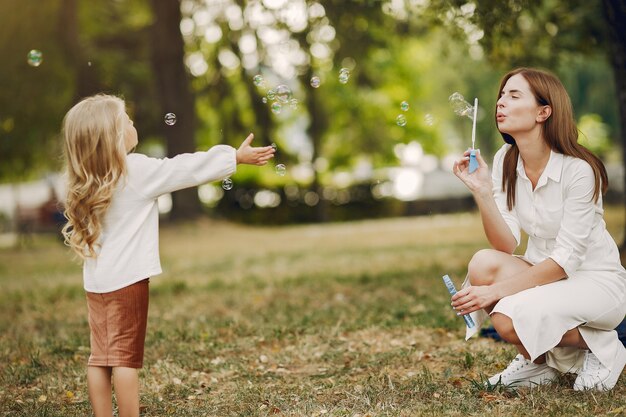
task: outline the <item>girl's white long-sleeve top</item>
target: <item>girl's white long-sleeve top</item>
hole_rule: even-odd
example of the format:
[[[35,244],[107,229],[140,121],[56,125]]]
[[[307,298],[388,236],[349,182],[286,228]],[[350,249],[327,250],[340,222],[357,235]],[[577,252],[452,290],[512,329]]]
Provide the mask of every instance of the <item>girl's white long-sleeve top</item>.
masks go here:
[[[104,293],[114,291],[162,272],[159,253],[159,217],[157,198],[163,194],[217,180],[227,177],[236,171],[236,149],[226,145],[217,145],[204,152],[177,155],[172,158],[157,159],[133,153],[126,156],[127,176],[120,179],[113,196],[111,205],[105,215],[96,258],[87,258],[83,265],[84,289],[89,292]]]

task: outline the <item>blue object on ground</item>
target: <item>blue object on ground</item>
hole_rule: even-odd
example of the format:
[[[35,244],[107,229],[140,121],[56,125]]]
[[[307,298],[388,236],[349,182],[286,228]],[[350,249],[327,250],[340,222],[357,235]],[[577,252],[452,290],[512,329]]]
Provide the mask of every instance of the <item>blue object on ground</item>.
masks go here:
[[[481,329],[480,332],[480,336],[484,337],[491,338],[497,341],[502,341],[502,339],[492,325],[491,327],[486,327]]]
[[[491,338],[497,341],[502,341],[502,339],[492,325],[491,327],[482,328],[480,332],[480,336]],[[626,318],[615,328],[618,334],[619,339],[623,344],[626,348]]]

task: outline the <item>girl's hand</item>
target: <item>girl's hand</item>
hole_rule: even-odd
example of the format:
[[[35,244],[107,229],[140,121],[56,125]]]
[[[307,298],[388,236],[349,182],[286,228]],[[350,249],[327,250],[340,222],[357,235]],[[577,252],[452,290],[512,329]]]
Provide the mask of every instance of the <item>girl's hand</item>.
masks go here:
[[[275,150],[272,146],[260,147],[253,147],[250,145],[254,137],[255,136],[251,133],[242,143],[236,152],[236,160],[237,164],[264,165],[274,156]]]
[[[497,294],[493,285],[489,285],[487,286],[471,286],[457,292],[451,299],[451,305],[457,312],[463,315],[491,306],[501,299]]]
[[[476,157],[479,167],[473,173],[469,174],[469,162],[470,148],[464,152],[464,156],[459,160],[455,161],[453,168],[454,173],[468,188],[473,193],[485,193],[490,195],[492,192],[492,182],[488,167],[488,166],[482,157],[479,149],[476,149]]]

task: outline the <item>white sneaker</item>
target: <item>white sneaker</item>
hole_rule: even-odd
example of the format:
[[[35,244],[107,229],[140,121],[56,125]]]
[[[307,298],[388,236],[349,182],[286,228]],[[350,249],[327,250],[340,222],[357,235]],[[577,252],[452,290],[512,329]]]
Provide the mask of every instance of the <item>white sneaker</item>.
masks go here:
[[[608,370],[591,351],[587,350],[585,356],[582,368],[577,377],[573,386],[574,390],[579,391],[587,390],[608,391],[614,387],[626,363],[626,349],[621,348],[617,356],[613,369]]]
[[[550,367],[545,363],[541,364],[536,364],[529,360],[525,359],[523,355],[518,354],[508,366],[505,370],[489,378],[489,384],[494,385],[499,382],[503,385],[513,387],[531,387],[550,383],[558,377],[559,373],[554,369]]]

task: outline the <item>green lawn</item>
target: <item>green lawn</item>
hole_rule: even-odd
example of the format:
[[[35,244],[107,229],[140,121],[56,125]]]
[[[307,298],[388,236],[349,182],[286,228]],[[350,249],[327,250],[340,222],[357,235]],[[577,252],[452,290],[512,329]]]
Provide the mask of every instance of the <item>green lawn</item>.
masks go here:
[[[626,376],[610,393],[578,393],[571,390],[572,376],[565,376],[555,385],[531,390],[483,390],[478,382],[503,368],[515,354],[509,346],[482,338],[464,342],[463,321],[453,315],[441,276],[447,273],[460,285],[470,255],[486,245],[477,213],[319,225],[259,228],[206,220],[161,230],[161,250],[164,273],[151,280],[151,299],[144,367],[141,372],[143,416],[352,416],[467,415],[518,416],[624,415],[626,411]],[[89,335],[80,267],[62,245],[50,238],[37,237],[26,249],[0,249],[0,416],[90,416],[84,367],[89,354]],[[606,218],[615,239],[622,241],[623,207],[609,208]]]

